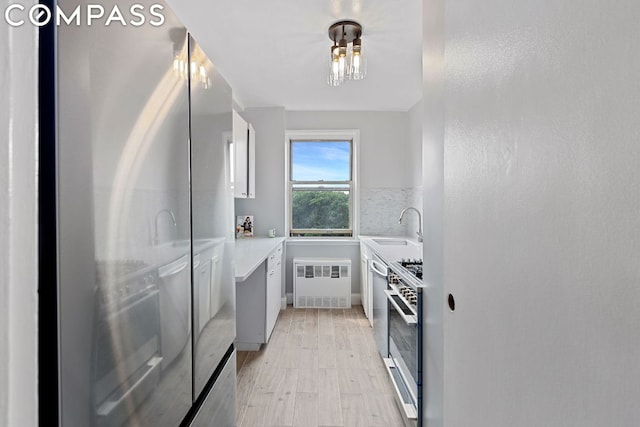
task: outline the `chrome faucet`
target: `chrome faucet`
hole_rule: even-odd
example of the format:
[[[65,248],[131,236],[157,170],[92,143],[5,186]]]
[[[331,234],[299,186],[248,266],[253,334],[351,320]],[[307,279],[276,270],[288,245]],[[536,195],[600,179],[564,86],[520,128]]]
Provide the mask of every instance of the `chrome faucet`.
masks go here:
[[[418,219],[419,223],[418,225],[419,229],[416,234],[418,235],[418,240],[419,242],[423,242],[422,220],[421,214],[419,210],[413,207],[408,207],[404,209],[403,209],[401,213],[398,222],[400,225],[402,222],[403,217],[406,212],[406,211],[411,210],[415,211],[418,215]]]
[[[162,209],[156,214],[155,221],[155,232],[153,240],[153,244],[156,245],[159,243],[159,239],[158,226],[160,215],[164,212],[170,215],[171,218],[173,223],[174,228],[178,229],[177,228],[177,223],[174,215],[172,211],[168,209]]]

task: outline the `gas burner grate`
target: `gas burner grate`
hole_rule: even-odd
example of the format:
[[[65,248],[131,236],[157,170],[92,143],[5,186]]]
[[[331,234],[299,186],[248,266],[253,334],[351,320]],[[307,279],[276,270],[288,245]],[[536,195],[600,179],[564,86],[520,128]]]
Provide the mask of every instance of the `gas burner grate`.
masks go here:
[[[420,259],[404,259],[404,258],[400,261],[400,265],[406,268],[406,267],[417,266],[422,266],[424,260]]]
[[[422,259],[403,259],[398,263],[411,274],[419,279],[423,279],[423,275],[422,264],[423,264]]]

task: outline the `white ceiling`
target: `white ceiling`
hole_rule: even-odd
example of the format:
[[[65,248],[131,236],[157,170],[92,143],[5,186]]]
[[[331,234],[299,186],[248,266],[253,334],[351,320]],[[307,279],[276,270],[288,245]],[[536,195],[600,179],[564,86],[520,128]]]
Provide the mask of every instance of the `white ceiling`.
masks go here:
[[[422,98],[422,2],[418,0],[239,0],[198,1],[168,0],[172,7],[232,87],[236,101],[244,107],[282,106],[289,110],[359,110],[406,111]],[[368,62],[368,74],[363,81],[349,81],[338,87],[329,87],[326,82],[331,42],[328,36],[328,26],[340,19],[354,19],[363,26],[362,46]]]

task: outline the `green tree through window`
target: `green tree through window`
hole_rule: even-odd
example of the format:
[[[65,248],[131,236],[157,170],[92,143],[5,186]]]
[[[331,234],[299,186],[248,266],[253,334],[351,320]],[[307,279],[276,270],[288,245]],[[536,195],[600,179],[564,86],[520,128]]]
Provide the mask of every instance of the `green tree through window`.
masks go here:
[[[293,228],[300,229],[345,229],[349,228],[349,197],[347,193],[336,191],[294,191],[293,198],[293,217],[294,221]]]

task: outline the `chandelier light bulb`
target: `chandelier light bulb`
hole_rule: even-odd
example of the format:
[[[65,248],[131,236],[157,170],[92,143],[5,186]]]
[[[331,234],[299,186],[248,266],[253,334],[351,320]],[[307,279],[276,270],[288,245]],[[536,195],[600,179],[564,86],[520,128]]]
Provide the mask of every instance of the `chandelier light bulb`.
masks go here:
[[[362,55],[361,44],[361,39],[359,38],[353,41],[352,53],[350,57],[349,72],[350,78],[354,80],[359,80],[363,79],[366,75],[366,58]]]
[[[331,54],[329,68],[329,73],[327,81],[330,86],[338,86],[343,82],[344,78],[344,72],[340,73],[340,61],[339,50],[337,46],[331,46]]]
[[[341,79],[344,80],[344,79],[347,74],[347,62],[345,57],[343,56],[339,56],[338,63],[338,71]]]

